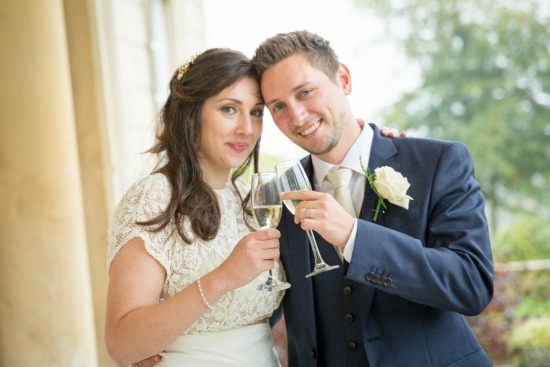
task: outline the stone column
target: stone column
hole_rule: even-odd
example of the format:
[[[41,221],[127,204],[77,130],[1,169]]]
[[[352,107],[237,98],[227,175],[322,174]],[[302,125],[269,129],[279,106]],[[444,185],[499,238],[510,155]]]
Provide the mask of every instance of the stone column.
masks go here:
[[[107,182],[111,182],[108,178],[108,144],[102,118],[101,78],[98,66],[99,48],[94,34],[95,30],[94,14],[88,0],[64,0],[65,19],[71,75],[72,91],[82,187],[87,246],[91,273],[92,289],[97,349],[99,365],[103,367],[114,366],[114,362],[108,356],[104,340],[104,332],[108,279],[106,266],[107,250],[107,236],[109,215]]]
[[[64,366],[97,367],[97,355],[80,175],[63,9],[62,0],[3,0],[0,6],[0,68],[2,75],[0,86],[0,273],[0,354],[4,366]]]

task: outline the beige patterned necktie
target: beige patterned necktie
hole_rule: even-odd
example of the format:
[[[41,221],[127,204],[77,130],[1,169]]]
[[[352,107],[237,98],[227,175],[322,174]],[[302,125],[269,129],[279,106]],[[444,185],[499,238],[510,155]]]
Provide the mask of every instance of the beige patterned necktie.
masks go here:
[[[326,175],[326,178],[331,182],[334,187],[334,197],[338,202],[348,213],[354,217],[356,217],[356,213],[354,207],[352,197],[349,188],[349,183],[351,179],[352,173],[351,169],[345,168],[340,168],[333,172]]]
[[[331,182],[334,187],[334,192],[333,196],[342,207],[351,215],[352,215],[355,219],[356,215],[350,190],[349,189],[349,184],[352,174],[352,170],[345,168],[340,168],[335,171],[326,175],[326,178]],[[343,255],[338,248],[334,247],[341,260],[343,261]]]

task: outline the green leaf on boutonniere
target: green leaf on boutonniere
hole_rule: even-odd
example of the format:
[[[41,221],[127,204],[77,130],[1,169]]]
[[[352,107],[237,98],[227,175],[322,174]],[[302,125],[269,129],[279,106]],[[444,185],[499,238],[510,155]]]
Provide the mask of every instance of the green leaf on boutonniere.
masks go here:
[[[374,212],[373,218],[373,222],[376,222],[381,208],[387,209],[387,206],[385,202],[384,203],[384,198],[379,194],[375,186],[375,180],[376,178],[374,173],[370,173],[370,169],[368,167],[366,170],[363,164],[361,156],[360,158],[360,164],[363,171],[368,181],[371,188],[378,197],[376,208]]]

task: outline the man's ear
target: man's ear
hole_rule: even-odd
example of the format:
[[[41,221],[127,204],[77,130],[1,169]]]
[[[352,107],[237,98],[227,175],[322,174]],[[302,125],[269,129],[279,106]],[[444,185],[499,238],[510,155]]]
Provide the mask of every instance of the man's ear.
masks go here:
[[[352,88],[351,75],[347,66],[343,64],[339,64],[338,70],[337,73],[337,79],[339,84],[346,95],[348,95],[352,92]]]

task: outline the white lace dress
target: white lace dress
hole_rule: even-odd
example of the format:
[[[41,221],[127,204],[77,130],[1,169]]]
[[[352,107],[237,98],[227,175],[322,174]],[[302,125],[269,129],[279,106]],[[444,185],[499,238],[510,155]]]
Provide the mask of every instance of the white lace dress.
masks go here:
[[[160,296],[159,303],[173,296],[194,282],[199,278],[219,266],[230,254],[240,239],[250,231],[243,218],[240,199],[235,189],[229,181],[224,189],[216,190],[221,210],[221,224],[216,238],[207,242],[196,238],[192,244],[187,244],[178,236],[173,224],[168,226],[159,232],[151,232],[136,223],[153,218],[163,211],[169,202],[171,194],[170,184],[165,176],[157,173],[148,176],[136,182],[128,191],[116,208],[109,231],[108,267],[121,247],[131,239],[138,237],[144,241],[147,252],[164,267],[167,275]],[[285,292],[262,292],[255,289],[267,279],[266,272],[246,285],[224,295],[190,327],[166,351],[164,358],[164,366],[234,366],[277,366],[276,354],[273,350],[269,327],[265,325],[252,325],[258,321],[270,316],[278,306]],[[284,272],[278,261],[273,271],[273,276],[285,279]],[[249,188],[242,180],[238,180],[237,185],[244,198]],[[185,221],[184,228],[190,234],[190,225]],[[258,361],[259,356],[263,356],[264,362]],[[260,330],[260,335],[253,336]],[[257,348],[257,353],[252,352]]]

